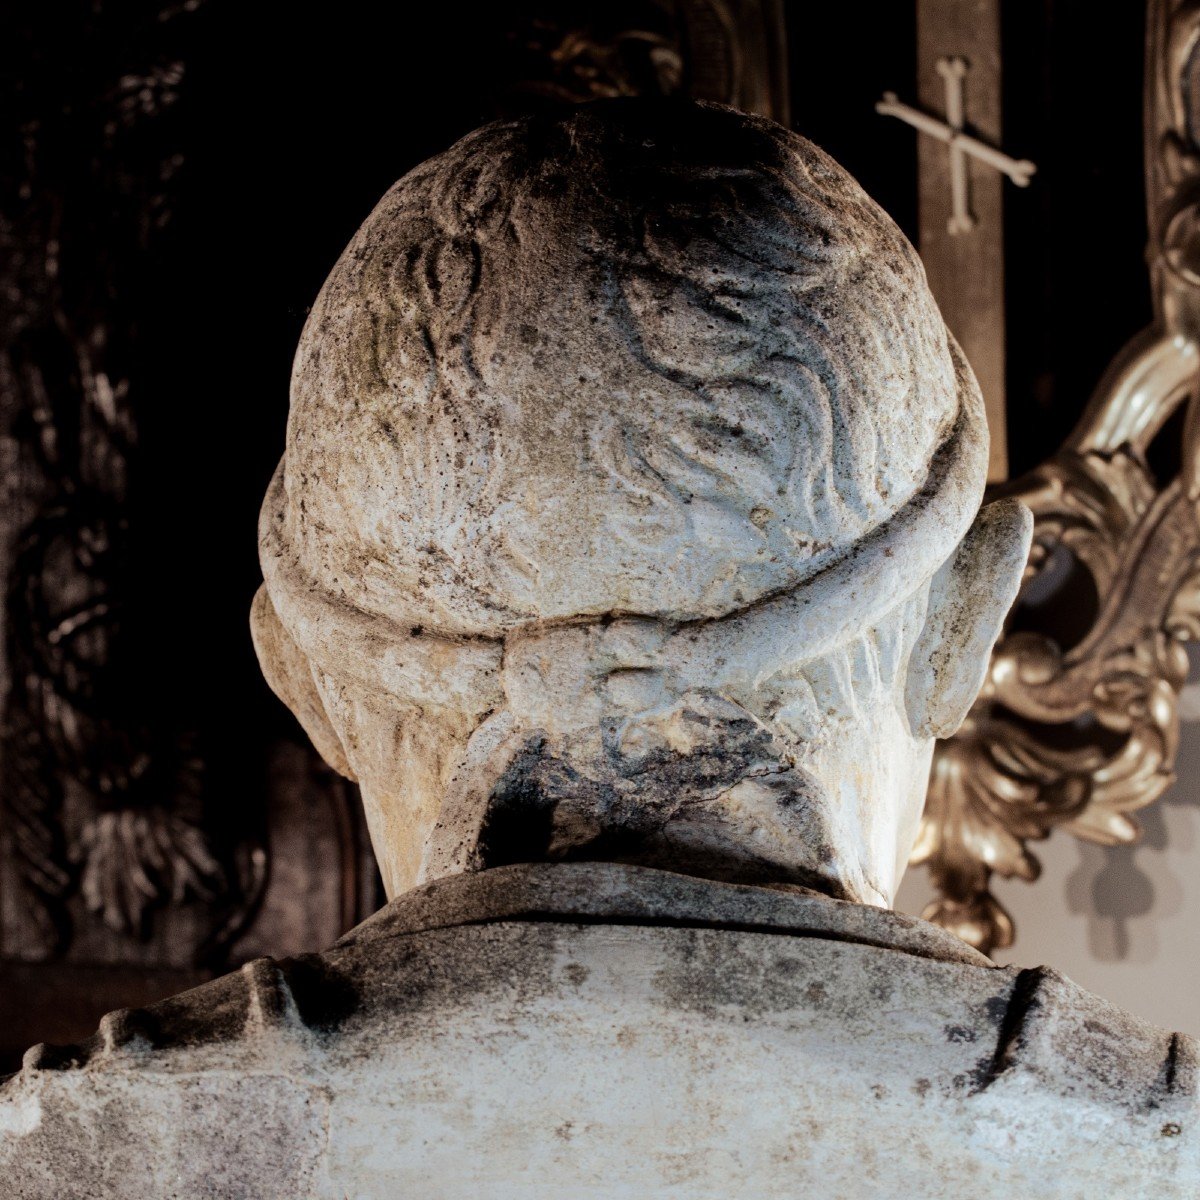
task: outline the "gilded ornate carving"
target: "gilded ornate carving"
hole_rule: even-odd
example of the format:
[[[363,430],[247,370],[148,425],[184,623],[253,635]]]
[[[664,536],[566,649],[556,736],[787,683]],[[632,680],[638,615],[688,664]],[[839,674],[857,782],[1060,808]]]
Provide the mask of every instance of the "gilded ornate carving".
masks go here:
[[[1173,479],[1156,480],[1146,454],[1165,424],[1194,395],[1200,330],[1200,144],[1197,140],[1196,80],[1200,77],[1200,3],[1157,0],[1150,5],[1146,97],[1146,159],[1155,322],[1119,356],[1062,452],[1026,476],[996,490],[1024,501],[1035,512],[1035,540],[1022,597],[996,649],[983,690],[961,732],[937,749],[924,821],[912,861],[927,864],[940,895],[923,914],[988,952],[1012,944],[1012,920],[988,890],[991,874],[1035,880],[1040,866],[1027,845],[1059,828],[1103,845],[1134,841],[1140,834],[1134,812],[1156,800],[1172,781],[1178,729],[1177,699],[1188,672],[1184,642],[1200,637],[1200,525],[1197,520],[1200,419],[1192,402],[1184,426],[1182,467]],[[1084,636],[1072,645],[1037,628],[1036,595],[1067,574],[1084,575],[1094,596],[1091,613],[1073,612]]]
[[[513,17],[507,35],[510,48],[517,55],[515,93],[571,103],[621,96],[680,95],[716,100],[787,123],[788,98],[783,9],[781,0],[638,0],[617,4],[560,4],[534,2]]]

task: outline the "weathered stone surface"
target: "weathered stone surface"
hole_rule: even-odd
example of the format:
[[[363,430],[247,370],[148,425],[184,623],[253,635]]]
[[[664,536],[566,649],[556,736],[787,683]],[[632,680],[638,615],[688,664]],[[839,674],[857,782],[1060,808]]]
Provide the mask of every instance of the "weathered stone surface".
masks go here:
[[[286,454],[264,504],[260,529],[264,587],[254,607],[256,642],[267,676],[334,767],[358,778],[389,896],[441,874],[531,858],[622,858],[723,879],[797,882],[868,903],[889,905],[916,829],[932,738],[953,731],[973,696],[1023,565],[1029,518],[1016,504],[994,506],[974,525],[986,471],[986,428],[976,382],[944,329],[911,246],[849,176],[811,144],[771,123],[712,105],[615,103],[486,127],[404,178],[381,201],[331,273],[306,327],[296,359]]]
[[[397,182],[358,232],[321,291],[296,353],[285,472],[281,538],[314,580],[338,580],[338,595],[361,609],[447,635],[491,636],[541,620],[623,613],[688,620],[721,616],[815,576],[913,499],[925,485],[929,461],[955,425],[961,399],[942,324],[912,247],[847,174],[812,145],[767,121],[713,106],[633,104],[583,107],[566,119],[490,124]]]
[[[892,913],[808,895],[694,880],[643,868],[574,864],[516,867],[440,881],[404,896],[324,955],[274,964],[262,959],[237,975],[108,1024],[90,1045],[37,1055],[0,1092],[0,1175],[18,1198],[189,1196],[686,1197],[768,1196],[1193,1196],[1200,1151],[1194,1043],[1135,1022],[1052,972],[1000,969],[940,929]]]
[[[915,836],[934,738],[951,733],[968,708],[1026,560],[1030,517],[1018,504],[979,506],[988,456],[979,389],[940,321],[913,250],[846,174],[807,142],[769,123],[712,106],[608,104],[483,129],[395,185],[349,247],[318,299],[297,355],[287,447],[259,528],[264,581],[251,618],[263,670],[333,767],[360,781],[391,904],[325,953],[246,969],[142,1012],[112,1014],[87,1046],[35,1049],[0,1093],[0,1173],[15,1196],[612,1197],[1195,1196],[1200,1180],[1195,1044],[1140,1024],[1049,971],[1005,972],[939,929],[887,912]]]

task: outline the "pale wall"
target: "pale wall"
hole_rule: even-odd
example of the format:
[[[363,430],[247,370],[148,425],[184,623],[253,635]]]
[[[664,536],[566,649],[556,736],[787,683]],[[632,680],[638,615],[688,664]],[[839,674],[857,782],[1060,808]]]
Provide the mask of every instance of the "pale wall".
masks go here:
[[[1192,721],[1183,726],[1177,781],[1160,802],[1142,813],[1145,836],[1139,845],[1108,849],[1082,843],[1060,832],[1034,848],[1044,867],[1042,877],[1033,885],[1000,880],[995,893],[1015,917],[1018,938],[1012,950],[997,955],[998,960],[1023,965],[1051,964],[1085,987],[1162,1026],[1200,1036],[1200,724]],[[917,914],[931,894],[924,870],[912,870],[904,881],[896,907]],[[1200,678],[1193,655],[1193,680]]]

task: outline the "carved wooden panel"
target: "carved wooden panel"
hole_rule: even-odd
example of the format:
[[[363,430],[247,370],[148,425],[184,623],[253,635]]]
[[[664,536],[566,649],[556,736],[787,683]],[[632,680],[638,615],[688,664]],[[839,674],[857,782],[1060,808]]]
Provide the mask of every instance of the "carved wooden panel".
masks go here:
[[[538,101],[577,103],[605,97],[683,95],[722,102],[788,123],[787,45],[781,0],[578,0],[542,0],[505,6],[496,52],[499,63],[496,102],[506,108]]]
[[[179,364],[180,324],[189,316],[187,288],[176,275],[181,236],[175,216],[195,132],[186,108],[189,41],[203,15],[199,4],[136,2],[60,10],[57,6],[11,5],[2,31],[6,111],[0,178],[0,571],[4,589],[0,697],[0,1058],[51,1032],[92,1023],[103,1007],[147,1000],[200,980],[255,949],[269,933],[273,949],[324,945],[374,906],[374,879],[354,794],[297,742],[244,736],[245,711],[195,703],[187,664],[204,649],[203,605],[173,591],[166,559],[187,565],[190,550],[155,542],[166,521],[155,510],[179,502],[150,483],[143,425],[165,405],[203,417],[204,397]]]

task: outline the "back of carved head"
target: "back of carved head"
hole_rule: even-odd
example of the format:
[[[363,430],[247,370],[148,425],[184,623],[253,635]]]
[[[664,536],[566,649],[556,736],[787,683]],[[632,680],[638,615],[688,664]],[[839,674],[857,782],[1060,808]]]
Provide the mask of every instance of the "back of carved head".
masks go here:
[[[610,101],[560,116],[490,124],[406,176],[389,191],[335,266],[309,319],[296,357],[286,455],[270,518],[288,549],[289,567],[362,611],[443,633],[497,635],[539,619],[618,613],[685,619],[719,616],[796,585],[838,558],[917,495],[966,398],[919,260],[899,231],[844,170],[809,142],[769,122],[714,105]]]

